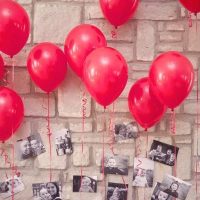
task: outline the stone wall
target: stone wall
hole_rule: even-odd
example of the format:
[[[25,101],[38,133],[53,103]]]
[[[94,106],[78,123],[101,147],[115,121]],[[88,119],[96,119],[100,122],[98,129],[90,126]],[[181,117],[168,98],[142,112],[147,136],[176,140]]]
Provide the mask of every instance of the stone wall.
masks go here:
[[[177,0],[141,0],[138,10],[134,18],[117,30],[117,38],[113,39],[110,34],[113,28],[103,17],[97,0],[18,0],[29,13],[32,25],[31,35],[25,48],[14,59],[16,65],[15,74],[14,89],[22,96],[25,107],[25,116],[24,123],[14,138],[16,140],[35,133],[40,133],[48,151],[36,158],[16,163],[22,175],[26,188],[23,192],[15,196],[15,200],[32,200],[32,183],[49,182],[49,156],[46,120],[47,111],[43,108],[47,105],[47,95],[37,88],[31,80],[26,68],[26,59],[31,47],[38,43],[45,41],[53,42],[62,47],[66,36],[70,29],[81,23],[89,23],[98,26],[104,33],[108,41],[109,45],[119,50],[125,57],[129,65],[129,80],[127,86],[122,94],[115,103],[114,116],[112,117],[115,123],[132,121],[127,104],[127,96],[130,88],[137,79],[148,75],[148,70],[152,60],[160,53],[171,50],[176,50],[181,52],[191,60],[196,71],[200,64],[200,21],[194,21],[192,27],[188,28],[187,12],[182,8]],[[99,171],[100,162],[102,155],[102,136],[104,131],[106,143],[109,141],[109,111],[105,115],[103,109],[93,101],[89,95],[87,100],[84,140],[84,154],[81,153],[82,121],[81,102],[83,84],[70,70],[63,84],[51,95],[50,100],[51,131],[53,132],[67,126],[72,132],[72,139],[74,147],[74,152],[71,156],[57,157],[53,144],[53,158],[52,162],[53,174],[53,180],[60,180],[63,184],[63,200],[70,200],[84,199],[90,200],[105,200],[103,178]],[[187,199],[192,200],[196,199],[195,190],[195,178],[196,170],[200,173],[200,168],[195,167],[196,156],[200,155],[200,141],[197,148],[196,94],[197,86],[195,81],[194,88],[189,96],[180,107],[176,109],[176,135],[174,141],[170,135],[170,110],[164,117],[160,123],[149,130],[148,148],[146,142],[146,135],[141,128],[141,151],[144,156],[151,143],[155,139],[171,144],[175,141],[180,150],[177,165],[177,176],[182,179],[191,182],[193,186]],[[115,153],[129,156],[129,176],[125,177],[125,181],[129,184],[128,200],[134,199],[138,200],[149,199],[152,189],[134,189],[131,185],[133,170],[133,160],[135,153],[135,140],[130,140],[113,146]],[[73,175],[80,175],[81,158],[83,162],[85,175],[98,176],[98,194],[78,194],[72,192],[72,181]],[[161,181],[165,173],[172,174],[172,168],[155,162],[155,181]],[[0,176],[5,178],[5,170],[10,173],[5,167],[4,160],[0,156]],[[123,182],[120,176],[108,175],[105,181]],[[8,68],[11,72],[11,61],[4,55]],[[110,152],[109,145],[105,145],[106,152]],[[7,143],[3,145],[9,151],[10,147]],[[11,73],[8,73],[8,81],[11,82]],[[107,109],[112,110],[112,106]]]

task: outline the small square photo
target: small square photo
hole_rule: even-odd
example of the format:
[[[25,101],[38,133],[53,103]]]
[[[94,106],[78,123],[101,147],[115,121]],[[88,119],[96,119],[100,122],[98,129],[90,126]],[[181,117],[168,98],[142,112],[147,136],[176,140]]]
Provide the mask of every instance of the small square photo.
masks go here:
[[[107,174],[113,174],[124,175],[128,175],[128,163],[129,159],[128,156],[117,155],[113,155],[107,154],[106,156],[105,154],[104,163],[104,173]],[[103,173],[102,167],[101,165],[100,172]]]
[[[191,187],[191,184],[180,179],[172,176],[170,175],[166,175],[163,180],[161,184],[162,184],[162,186],[166,188],[164,191],[165,192],[170,195],[181,200],[185,200],[189,191]]]
[[[32,184],[33,196],[33,200],[62,200],[61,195],[61,185],[57,182],[49,182],[47,183],[38,183]]]
[[[174,166],[179,150],[179,148],[171,145],[167,144],[154,140],[151,146],[151,148],[149,154],[149,158],[153,160],[170,166]]]
[[[12,196],[12,192],[14,192],[14,194],[21,192],[25,189],[24,185],[20,177],[14,176],[14,180],[13,178],[10,178],[4,181],[5,182],[0,182],[0,199],[4,199],[9,197]]]
[[[71,135],[69,129],[62,129],[54,133],[55,140],[56,150],[58,156],[66,155],[67,154],[71,154],[73,151],[71,139]]]
[[[73,192],[79,192],[92,193],[96,193],[97,191],[97,177],[91,177],[93,178],[86,176],[73,176]]]
[[[154,162],[146,158],[135,158],[134,161],[134,169],[133,182],[133,186],[140,187],[153,187],[154,169]]]
[[[113,183],[109,182],[108,184],[107,193],[107,200],[127,200],[127,194],[128,188],[128,184],[124,185],[126,184]]]
[[[35,134],[21,140],[18,140],[16,144],[17,156],[19,160],[24,160],[33,157],[35,157],[45,152],[47,152],[46,151],[40,136],[39,134]]]
[[[115,141],[118,142],[124,140],[135,138],[139,137],[138,136],[138,132],[139,132],[137,123],[135,122],[131,122],[126,124],[125,123],[117,124],[115,126],[115,132],[114,137],[115,135]]]

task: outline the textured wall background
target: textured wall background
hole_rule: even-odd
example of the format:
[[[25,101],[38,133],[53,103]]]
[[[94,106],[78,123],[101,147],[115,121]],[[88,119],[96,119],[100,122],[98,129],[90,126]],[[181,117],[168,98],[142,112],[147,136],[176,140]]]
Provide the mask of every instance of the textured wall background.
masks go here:
[[[25,106],[25,119],[23,125],[15,136],[15,140],[37,132],[40,133],[48,150],[48,143],[45,117],[47,113],[43,107],[47,102],[47,96],[31,82],[29,75],[26,68],[26,61],[27,55],[32,46],[40,42],[47,41],[53,42],[62,47],[66,36],[70,29],[81,23],[88,23],[96,25],[103,31],[106,36],[110,46],[117,48],[125,57],[129,65],[129,81],[125,90],[115,104],[115,111],[114,118],[115,122],[126,122],[132,120],[127,104],[127,95],[132,84],[138,79],[148,74],[148,70],[151,62],[155,56],[162,52],[170,50],[176,50],[181,52],[187,56],[193,63],[196,70],[200,63],[200,21],[194,22],[192,28],[188,27],[186,11],[182,8],[177,0],[142,0],[134,19],[118,29],[117,34],[117,39],[112,38],[110,32],[113,29],[103,17],[97,0],[18,0],[25,8],[29,13],[32,24],[32,31],[27,45],[20,54],[14,58],[16,64],[14,89],[22,96]],[[104,200],[102,177],[99,170],[102,148],[102,132],[106,132],[106,142],[109,138],[108,131],[108,116],[103,116],[103,109],[94,102],[88,95],[87,112],[87,116],[84,135],[85,144],[84,151],[84,155],[81,154],[81,135],[82,129],[81,96],[82,83],[70,70],[65,81],[56,92],[51,95],[51,101],[50,105],[51,113],[51,124],[52,132],[64,127],[69,127],[72,132],[72,139],[74,147],[74,152],[71,156],[63,157],[57,157],[54,148],[52,165],[53,169],[53,180],[60,180],[63,184],[63,199],[75,200],[80,199],[80,195],[72,192],[72,176],[80,174],[81,156],[84,161],[84,174],[92,176],[98,175],[98,194],[82,194],[82,199],[93,200]],[[175,137],[176,144],[180,149],[177,166],[177,176],[194,184],[187,199],[195,200],[195,162],[197,154],[197,141],[196,100],[196,81],[193,90],[185,102],[176,110],[177,114],[177,134]],[[15,199],[26,200],[32,199],[32,183],[43,182],[49,182],[49,154],[47,150],[47,153],[40,155],[38,158],[16,163],[22,174],[26,187],[25,191],[16,196]],[[129,141],[114,145],[114,152],[129,156],[129,176],[124,179],[129,183],[128,200],[134,199],[138,200],[149,199],[152,189],[133,189],[131,185],[133,170],[133,160],[135,153],[135,140],[129,140]],[[149,130],[149,147],[154,138],[168,143],[172,143],[172,138],[169,134],[169,111],[160,123],[155,127]],[[155,181],[161,181],[165,173],[172,173],[172,168],[155,162]],[[5,178],[5,165],[2,156],[0,159],[0,176]],[[144,156],[146,149],[146,136],[141,131],[141,138],[142,142],[141,146]],[[105,181],[122,182],[121,177],[109,175]],[[5,57],[7,66],[10,70],[11,61]],[[1,146],[11,149],[8,143]],[[106,152],[110,152],[108,144],[106,146]],[[11,82],[11,72],[8,78]],[[198,156],[200,153],[200,141],[199,147]],[[196,170],[200,173],[200,167]],[[198,29],[196,33],[196,25]]]

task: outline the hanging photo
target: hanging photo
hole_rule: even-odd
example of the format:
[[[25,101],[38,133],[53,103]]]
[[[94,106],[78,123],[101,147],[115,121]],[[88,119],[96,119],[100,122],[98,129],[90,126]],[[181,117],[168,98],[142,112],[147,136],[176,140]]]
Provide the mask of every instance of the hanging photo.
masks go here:
[[[124,123],[118,124],[115,125],[115,132],[114,137],[115,135],[115,141],[118,142],[124,140],[135,138],[137,138],[138,134],[138,126],[136,122],[131,122],[127,124]]]
[[[73,176],[73,192],[79,192],[92,193],[96,193],[97,191],[97,177],[91,177],[93,178],[86,176]],[[82,181],[81,179],[82,177]]]
[[[61,195],[61,185],[57,182],[49,182],[47,183],[38,183],[32,184],[33,196],[33,200],[62,200]]]
[[[107,194],[107,200],[127,200],[127,194],[128,188],[128,184],[124,185],[126,184],[113,183],[109,182],[111,183],[108,183]]]
[[[10,178],[4,181],[5,182],[0,182],[0,199],[2,198],[4,199],[9,197],[12,196],[12,192],[14,192],[14,194],[21,192],[25,189],[24,185],[20,177],[14,176],[14,180],[13,178]]]
[[[172,196],[165,192],[165,188],[166,189],[161,183],[157,183],[154,189],[153,193],[151,197],[151,200],[173,200],[174,198]]]
[[[54,133],[55,137],[55,142],[57,155],[60,156],[67,154],[71,154],[73,151],[71,139],[71,135],[69,129],[62,129]]]
[[[107,154],[106,156],[105,154],[104,161],[104,173],[107,174],[115,174],[124,175],[128,175],[128,160],[129,160],[128,156],[115,155],[111,155]],[[103,173],[102,165],[100,169],[101,173]]]
[[[154,140],[153,141],[149,154],[149,158],[153,160],[167,165],[174,166],[179,150],[179,148],[171,145],[167,144]]]
[[[43,143],[39,134],[35,134],[21,140],[18,140],[16,144],[17,156],[19,160],[24,160],[33,157],[35,157],[47,151],[45,149]]]
[[[162,184],[163,187],[165,187],[164,193],[165,192],[170,195],[181,200],[185,200],[189,191],[191,187],[191,184],[180,179],[172,176],[170,175],[166,175],[163,180],[161,184]]]
[[[135,158],[134,161],[134,167],[133,182],[133,186],[140,187],[153,187],[154,169],[154,162],[146,158]]]

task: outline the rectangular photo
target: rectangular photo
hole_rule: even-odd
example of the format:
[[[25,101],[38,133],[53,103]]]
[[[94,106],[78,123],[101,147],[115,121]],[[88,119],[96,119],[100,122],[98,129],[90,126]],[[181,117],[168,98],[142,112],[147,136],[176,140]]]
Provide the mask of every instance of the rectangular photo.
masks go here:
[[[175,162],[176,161],[179,150],[179,148],[171,145],[167,144],[154,140],[153,141],[148,157],[153,160],[170,166],[174,166]]]
[[[104,161],[104,173],[107,174],[113,174],[124,175],[128,175],[128,165],[129,157],[127,156],[117,155],[113,155],[107,154],[106,156],[105,154]],[[100,170],[101,174],[103,170],[102,171],[102,166],[101,166]]]
[[[115,134],[114,132],[115,141],[118,142],[120,141],[130,139],[139,137],[138,136],[138,132],[139,132],[137,123],[135,122],[131,122],[126,124],[124,123],[116,124],[115,127]]]
[[[140,187],[153,187],[154,169],[154,162],[146,158],[134,158],[134,167],[133,182],[133,186]]]
[[[97,177],[79,176],[73,176],[73,192],[79,192],[92,193],[96,193],[97,191]]]
[[[4,199],[9,197],[12,196],[12,193],[13,191],[15,195],[16,194],[23,191],[25,188],[23,183],[20,177],[14,176],[14,180],[13,178],[10,178],[6,180],[5,181],[0,183],[0,199]]]
[[[175,198],[173,197],[167,193],[165,191],[166,188],[160,183],[157,183],[154,189],[153,193],[151,197],[151,200],[172,200]]]
[[[58,156],[66,155],[67,154],[71,154],[73,151],[71,139],[71,135],[69,129],[62,129],[58,131],[54,134],[55,139],[56,151]]]
[[[40,136],[39,134],[35,134],[23,139],[17,141],[15,147],[16,145],[17,156],[19,160],[24,160],[33,157],[35,157],[45,152],[47,152],[46,151]]]
[[[126,184],[113,183],[109,182],[108,184],[107,191],[107,200],[127,200],[128,184],[124,185]]]
[[[49,182],[47,183],[38,183],[32,184],[33,196],[33,200],[62,200],[61,195],[61,185],[57,182]]]
[[[165,192],[170,195],[181,200],[185,200],[189,191],[191,187],[191,184],[180,179],[172,176],[170,175],[166,175],[163,180],[161,184],[162,184],[163,187],[165,187],[164,193]]]

